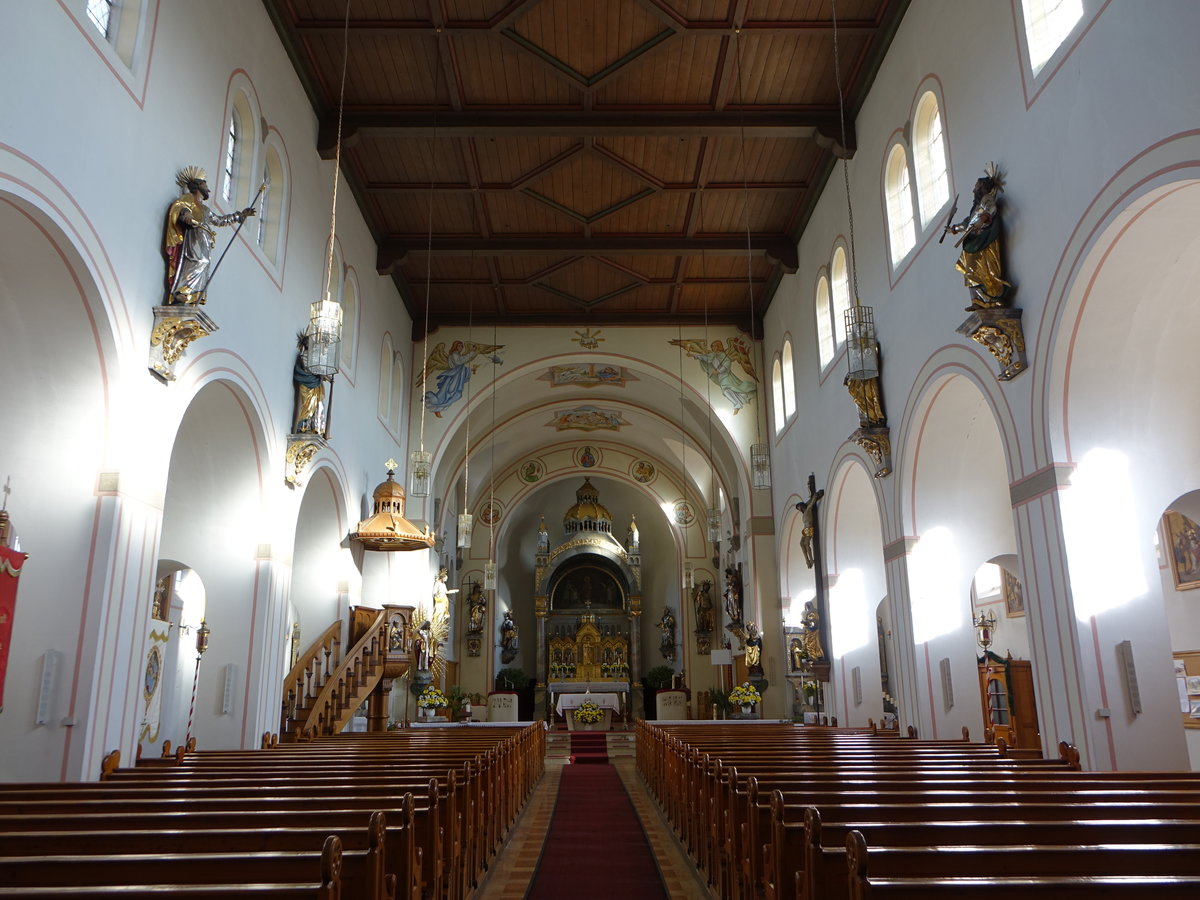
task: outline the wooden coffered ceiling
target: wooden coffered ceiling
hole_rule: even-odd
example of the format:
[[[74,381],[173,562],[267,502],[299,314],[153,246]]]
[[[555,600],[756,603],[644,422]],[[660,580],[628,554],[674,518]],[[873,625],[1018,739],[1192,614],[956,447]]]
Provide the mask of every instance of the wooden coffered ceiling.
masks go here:
[[[458,324],[735,324],[747,329],[766,309],[782,274],[797,270],[796,243],[837,156],[853,155],[855,114],[909,0],[840,0],[837,5],[840,70],[846,105],[845,138],[839,122],[831,0],[351,0],[347,31],[345,0],[263,0],[319,117],[318,151],[333,158],[344,45],[348,47],[342,165],[378,243],[377,270],[394,277],[420,336],[428,313],[429,328]]]

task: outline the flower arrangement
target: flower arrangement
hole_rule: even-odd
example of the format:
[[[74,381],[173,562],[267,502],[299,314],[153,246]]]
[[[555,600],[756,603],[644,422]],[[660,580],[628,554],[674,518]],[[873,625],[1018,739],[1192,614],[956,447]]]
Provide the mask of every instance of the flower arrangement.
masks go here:
[[[747,706],[756,704],[761,702],[761,695],[757,689],[748,682],[743,682],[740,686],[736,687],[730,692],[729,699],[730,703],[737,706]]]
[[[429,685],[423,690],[418,699],[417,706],[423,709],[435,709],[448,706],[448,701],[446,697],[439,688],[433,685]]]
[[[603,710],[593,701],[586,701],[573,711],[573,715],[576,722],[582,724],[594,724],[600,722],[604,716]]]

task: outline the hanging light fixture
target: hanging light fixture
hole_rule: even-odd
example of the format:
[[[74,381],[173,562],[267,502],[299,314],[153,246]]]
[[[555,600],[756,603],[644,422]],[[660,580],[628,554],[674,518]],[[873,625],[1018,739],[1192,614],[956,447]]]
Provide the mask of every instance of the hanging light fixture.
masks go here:
[[[747,285],[749,304],[751,347],[758,345],[755,333],[755,302],[753,278],[753,260],[750,227],[750,193],[748,185],[748,165],[745,152],[745,135],[744,118],[746,87],[742,81],[741,49],[740,44],[741,25],[735,28],[734,37],[739,89],[742,96],[739,112],[739,153],[743,179],[744,199],[744,217],[746,241]],[[756,428],[756,441],[750,446],[751,484],[754,489],[769,489],[771,485],[771,473],[769,447],[762,437],[762,419],[765,412],[761,407],[755,416]]]
[[[340,177],[340,165],[345,87],[347,70],[350,2],[347,0],[344,18],[343,41],[343,61],[339,94],[337,129],[335,147],[330,229],[326,254],[323,297],[310,305],[310,317],[302,350],[306,367],[315,375],[332,377],[337,373],[342,335],[343,311],[341,304],[332,298],[332,275],[336,230],[338,188]]]
[[[844,322],[848,367],[845,384],[859,412],[859,427],[849,438],[865,450],[875,463],[875,478],[881,478],[891,473],[890,435],[883,403],[880,382],[880,347],[873,317],[873,308],[861,303],[857,279],[854,220],[847,158],[843,154],[842,165],[848,220],[848,247],[850,282],[853,304],[845,311]],[[845,112],[840,72],[840,49],[837,19],[837,1],[833,0],[832,9],[835,81],[837,90],[842,147],[846,146]]]
[[[464,462],[462,512],[458,515],[457,547],[461,549],[468,549],[472,547],[473,516],[468,510],[470,446],[471,380],[468,376],[464,388],[465,419],[464,426]],[[468,344],[472,344],[473,312],[473,297],[468,294]]]
[[[705,378],[706,391],[708,452],[710,472],[710,505],[705,512],[706,534],[707,540],[713,544],[714,559],[719,558],[719,542],[721,538],[721,518],[715,461],[713,451],[713,408],[711,396],[712,378]],[[703,295],[704,335],[704,345],[706,353],[711,350],[708,316],[708,292],[706,282],[706,255],[702,247],[701,252],[701,280]],[[697,201],[697,215],[701,229],[703,226],[703,196],[702,188]]]

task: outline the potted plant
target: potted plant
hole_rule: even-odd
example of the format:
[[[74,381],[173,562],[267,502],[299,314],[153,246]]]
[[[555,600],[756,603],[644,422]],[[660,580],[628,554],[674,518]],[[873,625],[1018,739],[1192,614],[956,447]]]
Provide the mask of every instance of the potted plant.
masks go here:
[[[594,702],[589,700],[583,703],[572,712],[575,723],[575,730],[585,731],[594,730],[603,720],[605,711]]]
[[[743,715],[749,715],[755,705],[761,702],[761,695],[755,686],[748,682],[744,682],[739,686],[735,687],[729,694],[728,699],[731,705],[741,707]]]
[[[470,715],[470,698],[462,691],[461,686],[456,684],[451,686],[446,694],[447,706],[450,712],[452,721],[459,721]]]
[[[646,720],[655,720],[657,713],[656,696],[658,691],[669,689],[672,684],[672,680],[675,674],[674,669],[667,665],[659,665],[648,670],[643,678],[644,694],[644,712]]]
[[[437,709],[447,706],[448,702],[446,697],[441,690],[431,683],[422,692],[418,698],[417,703],[420,718],[432,719]]]

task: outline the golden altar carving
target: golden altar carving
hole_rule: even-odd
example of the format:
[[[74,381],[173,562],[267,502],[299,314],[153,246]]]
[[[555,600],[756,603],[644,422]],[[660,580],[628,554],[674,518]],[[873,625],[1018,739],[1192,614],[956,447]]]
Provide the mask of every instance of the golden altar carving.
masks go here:
[[[548,657],[550,676],[555,681],[579,682],[626,681],[628,676],[629,646],[626,637],[614,635],[603,635],[595,622],[585,621],[577,630],[574,636],[558,636],[550,639]]]

